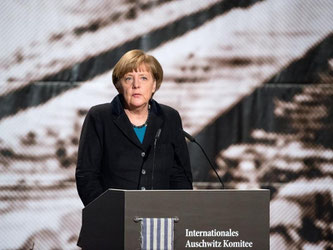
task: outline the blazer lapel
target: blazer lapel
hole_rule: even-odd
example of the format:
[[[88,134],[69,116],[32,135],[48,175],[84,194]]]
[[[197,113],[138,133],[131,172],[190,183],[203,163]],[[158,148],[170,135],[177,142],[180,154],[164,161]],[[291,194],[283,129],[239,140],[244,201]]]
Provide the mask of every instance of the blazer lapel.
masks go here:
[[[114,121],[118,128],[122,131],[124,135],[136,145],[142,149],[143,149],[143,146],[139,140],[133,128],[130,123],[128,118],[125,113],[121,115],[116,119]]]
[[[118,95],[112,100],[111,105],[111,109],[113,120],[115,124],[130,141],[140,148],[144,150],[143,146],[136,135],[134,130],[122,106],[121,101],[121,95]]]
[[[151,102],[151,107],[150,116],[148,122],[147,130],[146,130],[144,138],[143,143],[140,142],[122,106],[121,101],[122,95],[117,95],[111,103],[111,107],[113,119],[117,127],[121,130],[123,134],[137,146],[146,152],[148,152],[153,144],[158,129],[162,128],[164,122],[164,118],[160,108],[158,104],[153,100]]]

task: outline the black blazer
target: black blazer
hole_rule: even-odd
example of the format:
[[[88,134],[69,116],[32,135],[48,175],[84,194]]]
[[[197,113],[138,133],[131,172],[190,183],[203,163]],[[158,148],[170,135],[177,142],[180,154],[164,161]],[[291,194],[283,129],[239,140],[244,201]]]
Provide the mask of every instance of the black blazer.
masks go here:
[[[165,105],[161,105],[153,100],[150,102],[151,108],[147,127],[143,143],[139,141],[129,120],[124,111],[122,95],[117,95],[112,102],[95,106],[90,109],[85,119],[82,130],[80,139],[76,172],[76,182],[79,195],[85,206],[109,188],[126,189],[192,189],[192,176],[188,150],[182,130],[181,119],[177,111]],[[161,129],[161,134],[157,141],[155,151],[154,146],[155,137],[158,129]]]

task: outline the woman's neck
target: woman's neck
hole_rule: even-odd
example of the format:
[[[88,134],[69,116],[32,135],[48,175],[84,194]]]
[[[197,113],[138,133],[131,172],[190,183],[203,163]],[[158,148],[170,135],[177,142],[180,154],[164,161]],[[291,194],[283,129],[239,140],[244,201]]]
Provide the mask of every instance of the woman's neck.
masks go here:
[[[140,126],[146,123],[148,116],[149,111],[148,110],[148,103],[146,106],[131,109],[129,108],[125,108],[125,112],[129,119],[132,124],[136,126]]]

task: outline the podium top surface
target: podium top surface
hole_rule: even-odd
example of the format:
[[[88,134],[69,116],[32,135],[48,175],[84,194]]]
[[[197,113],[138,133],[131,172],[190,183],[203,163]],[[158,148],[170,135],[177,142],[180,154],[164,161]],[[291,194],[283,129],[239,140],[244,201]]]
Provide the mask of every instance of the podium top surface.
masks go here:
[[[197,189],[193,190],[189,189],[179,190],[134,190],[116,189],[111,188],[106,191],[121,192],[126,192],[130,193],[135,192],[175,192],[268,192],[269,194],[270,190],[268,189]]]
[[[245,199],[250,196],[253,197],[255,196],[266,197],[265,199],[269,199],[270,193],[270,189],[210,189],[188,190],[190,189],[182,190],[136,190],[114,189],[110,188],[103,193],[93,201],[87,205],[84,209],[91,207],[92,204],[96,204],[96,202],[102,203],[108,200],[110,195],[115,195],[118,197],[122,197],[126,199],[130,197],[136,199],[140,199],[148,197],[155,199],[171,199],[169,198],[178,199],[183,199],[180,197],[218,197],[215,195],[232,197],[241,196]]]

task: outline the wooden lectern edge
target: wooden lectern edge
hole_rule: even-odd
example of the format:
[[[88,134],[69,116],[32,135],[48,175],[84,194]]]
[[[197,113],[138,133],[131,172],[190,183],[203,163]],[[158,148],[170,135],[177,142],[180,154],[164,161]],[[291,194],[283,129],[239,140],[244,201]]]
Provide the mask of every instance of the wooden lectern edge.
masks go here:
[[[165,190],[167,189],[157,190],[135,190],[117,189],[110,188],[104,192],[110,191],[125,192],[159,192],[163,191],[182,192],[194,192],[192,191],[199,192],[212,192],[229,191],[233,192],[240,191],[271,191],[268,189],[171,189]]]
[[[219,192],[223,191],[224,192],[228,191],[228,192],[247,191],[263,191],[270,192],[270,190],[268,189],[173,189],[165,190],[167,189],[159,190],[133,190],[119,189],[109,188],[101,194],[91,202],[84,207],[83,210],[91,205],[91,204],[105,193],[109,191],[124,192],[128,192],[126,193],[133,192],[159,192],[163,191],[182,192]]]

